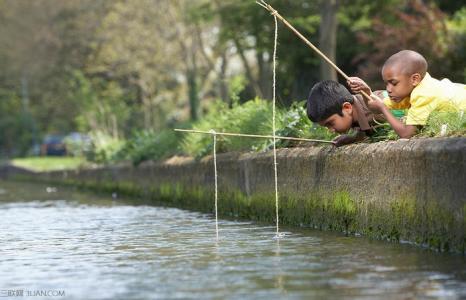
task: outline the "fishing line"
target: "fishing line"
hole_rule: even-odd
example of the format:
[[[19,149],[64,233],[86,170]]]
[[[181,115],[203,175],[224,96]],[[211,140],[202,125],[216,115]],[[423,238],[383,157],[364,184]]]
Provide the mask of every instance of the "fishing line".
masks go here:
[[[216,149],[216,132],[213,130],[211,130],[213,137],[213,156],[214,164],[215,192],[215,220],[216,232],[216,236],[217,242],[219,238],[218,221],[218,181],[217,166]]]

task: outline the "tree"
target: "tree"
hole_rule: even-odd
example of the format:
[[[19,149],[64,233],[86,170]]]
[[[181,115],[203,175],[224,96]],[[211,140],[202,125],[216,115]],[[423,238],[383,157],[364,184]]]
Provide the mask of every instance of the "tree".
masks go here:
[[[251,1],[233,1],[218,1],[217,12],[221,20],[221,36],[225,43],[229,43],[241,62],[243,71],[248,81],[249,89],[247,94],[243,95],[246,99],[256,96],[270,99],[272,91],[272,75],[271,71],[274,30],[273,18],[270,13]],[[319,77],[318,72],[319,58],[292,33],[279,22],[278,40],[279,44],[277,56],[278,60],[277,73],[278,100],[287,106],[296,99],[301,99],[307,95],[310,82],[317,81]],[[317,45],[318,40],[314,33],[316,33],[319,25],[318,5],[315,1],[293,0],[285,1],[270,1],[270,4],[312,42]]]
[[[321,21],[319,29],[319,43],[320,49],[332,62],[336,63],[336,53],[337,31],[337,12],[339,4],[339,0],[326,0],[321,2]],[[337,74],[334,68],[329,65],[325,60],[321,60],[320,67],[320,79],[337,80]]]
[[[380,69],[387,58],[391,55],[403,49],[411,49],[420,52],[427,60],[429,64],[429,71],[436,77],[448,77],[454,80],[462,80],[462,69],[459,73],[454,71],[459,67],[452,64],[457,55],[452,55],[454,50],[457,45],[452,41],[453,36],[446,26],[446,15],[436,7],[433,3],[427,4],[422,1],[416,0],[406,2],[408,3],[400,9],[391,9],[389,14],[393,20],[386,20],[382,14],[376,14],[372,20],[372,26],[371,30],[363,31],[359,32],[358,38],[360,43],[372,46],[360,54],[363,59],[359,63],[359,67],[358,74],[371,82],[378,82],[375,88],[383,88],[380,78]]]
[[[40,126],[41,131],[67,130],[72,128],[73,124],[69,122],[77,115],[76,103],[67,101],[67,79],[72,69],[81,68],[89,51],[89,42],[92,38],[93,28],[97,27],[98,20],[95,16],[103,6],[103,2],[96,3],[89,0],[66,1],[57,3],[45,0],[40,0],[32,2],[23,0],[13,1],[2,1],[0,19],[3,25],[0,29],[0,36],[3,42],[0,51],[5,57],[7,62],[3,70],[12,84],[11,88],[17,95],[21,93],[21,82],[26,83],[30,101],[30,110],[34,118]]]

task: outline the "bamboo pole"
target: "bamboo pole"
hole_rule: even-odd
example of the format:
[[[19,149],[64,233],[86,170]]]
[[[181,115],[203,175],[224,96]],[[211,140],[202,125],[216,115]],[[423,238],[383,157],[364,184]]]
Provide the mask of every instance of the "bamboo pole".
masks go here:
[[[256,1],[257,4],[269,11],[272,15],[277,17],[279,19],[290,29],[306,44],[311,48],[319,55],[328,63],[343,77],[348,81],[350,81],[349,76],[345,73],[334,63],[322,52],[307,39],[295,28],[284,18],[270,5],[263,0],[259,1]],[[370,101],[373,99],[367,94],[363,91],[359,92]]]
[[[207,134],[225,136],[247,137],[254,138],[274,138],[274,136],[270,135],[260,135],[250,134],[228,133],[224,132],[206,131],[197,130],[179,129],[174,129],[175,131],[180,132]],[[311,142],[328,143],[333,144],[334,142],[333,141],[314,139],[299,138],[275,136],[276,139],[289,140],[300,141]]]

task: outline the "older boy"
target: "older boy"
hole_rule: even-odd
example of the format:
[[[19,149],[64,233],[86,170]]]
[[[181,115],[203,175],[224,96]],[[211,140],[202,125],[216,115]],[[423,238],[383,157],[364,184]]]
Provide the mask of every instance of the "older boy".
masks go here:
[[[361,96],[354,96],[342,85],[337,82],[329,80],[325,80],[314,85],[310,92],[307,102],[307,115],[312,122],[316,122],[334,132],[341,133],[347,133],[352,127],[357,132],[353,135],[341,135],[334,140],[334,145],[339,146],[363,140],[368,136],[373,135],[373,126],[376,118],[379,121],[385,121],[382,115],[374,115],[367,107]]]
[[[430,114],[434,111],[453,111],[466,110],[466,85],[454,83],[447,79],[439,80],[432,78],[427,71],[427,62],[423,56],[415,51],[407,50],[403,50],[391,56],[385,63],[382,69],[382,75],[389,97],[382,102],[378,97],[373,97],[375,101],[370,101],[368,104],[371,109],[382,113],[398,135],[403,138],[409,138],[413,136],[418,128],[425,125]],[[352,92],[357,93],[361,91],[371,94],[369,86],[362,80],[356,77],[351,77],[348,84]],[[388,109],[408,109],[405,125],[399,120],[393,117]]]

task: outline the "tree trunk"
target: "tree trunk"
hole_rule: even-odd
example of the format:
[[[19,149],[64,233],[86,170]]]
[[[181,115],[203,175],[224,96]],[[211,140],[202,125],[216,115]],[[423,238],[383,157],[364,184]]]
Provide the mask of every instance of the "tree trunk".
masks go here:
[[[256,55],[258,65],[259,73],[258,75],[259,79],[259,85],[262,92],[262,97],[265,99],[271,99],[272,97],[272,79],[270,67],[269,67],[271,60],[267,61],[265,58],[265,53],[262,51],[258,51]]]
[[[222,100],[227,102],[229,107],[231,108],[233,103],[228,94],[228,89],[227,82],[226,73],[228,62],[228,60],[225,52],[223,52],[221,56],[221,62],[219,74],[219,93],[220,97]]]
[[[332,61],[336,63],[336,48],[337,26],[337,15],[339,0],[322,0],[321,3],[321,22],[319,32],[319,40],[320,50]],[[320,76],[321,80],[337,80],[337,75],[336,71],[332,67],[332,66],[322,59],[320,65]]]
[[[234,38],[233,40],[244,67],[246,72],[246,75],[248,79],[250,84],[253,88],[257,96],[263,98],[263,93],[258,83],[254,78],[252,71],[245,54],[243,49],[238,39]]]
[[[188,70],[187,76],[188,82],[188,89],[190,108],[190,112],[191,120],[194,121],[198,120],[199,116],[199,103],[197,87],[196,78],[196,71],[192,70]]]

